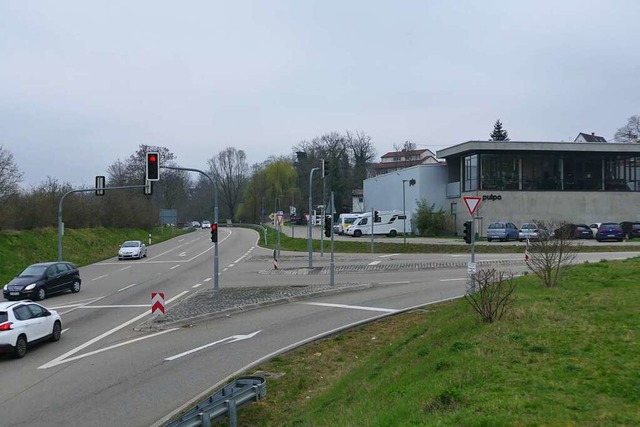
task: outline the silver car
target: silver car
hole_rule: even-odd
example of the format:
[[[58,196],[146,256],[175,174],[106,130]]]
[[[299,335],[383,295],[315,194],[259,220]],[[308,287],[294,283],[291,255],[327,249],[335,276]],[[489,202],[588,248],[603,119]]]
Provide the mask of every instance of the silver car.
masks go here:
[[[521,242],[527,240],[527,239],[532,240],[538,240],[542,237],[549,236],[549,233],[545,230],[539,228],[537,224],[533,223],[525,223],[521,225],[519,232],[518,239]]]
[[[131,259],[140,259],[147,256],[147,249],[144,243],[138,240],[133,241],[125,241],[121,246],[118,253],[118,260]]]

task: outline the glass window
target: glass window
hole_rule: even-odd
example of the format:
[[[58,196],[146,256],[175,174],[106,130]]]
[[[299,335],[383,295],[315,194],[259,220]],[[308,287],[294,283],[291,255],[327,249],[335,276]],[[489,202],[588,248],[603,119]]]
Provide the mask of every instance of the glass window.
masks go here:
[[[471,191],[478,190],[478,155],[473,155],[464,157],[464,169],[463,173],[464,177],[464,191]]]

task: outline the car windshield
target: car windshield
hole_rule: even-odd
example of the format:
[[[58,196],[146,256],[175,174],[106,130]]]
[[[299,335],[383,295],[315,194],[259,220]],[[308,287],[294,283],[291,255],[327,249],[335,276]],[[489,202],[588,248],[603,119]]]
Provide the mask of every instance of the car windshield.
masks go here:
[[[524,229],[535,229],[538,227],[534,224],[523,224],[521,228]]]
[[[349,224],[353,224],[357,218],[347,218],[343,220],[345,225]]]
[[[44,273],[47,267],[46,265],[31,265],[21,272],[18,277],[23,277],[42,276]]]
[[[600,228],[604,228],[619,227],[621,226],[617,223],[604,223],[602,224],[601,224]]]
[[[491,225],[490,223],[489,229],[502,229],[506,228],[505,224],[503,223],[492,223]]]
[[[123,243],[122,247],[137,247],[139,246],[139,242],[133,241],[128,241]]]

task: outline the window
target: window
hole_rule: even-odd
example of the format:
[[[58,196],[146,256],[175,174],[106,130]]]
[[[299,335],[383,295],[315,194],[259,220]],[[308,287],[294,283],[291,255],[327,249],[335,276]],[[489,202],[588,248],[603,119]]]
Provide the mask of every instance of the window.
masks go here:
[[[471,191],[478,190],[478,155],[472,155],[464,157],[463,170],[463,191]]]
[[[21,305],[13,309],[16,319],[21,320],[27,320],[31,318],[32,316],[31,312],[27,306],[25,305]]]

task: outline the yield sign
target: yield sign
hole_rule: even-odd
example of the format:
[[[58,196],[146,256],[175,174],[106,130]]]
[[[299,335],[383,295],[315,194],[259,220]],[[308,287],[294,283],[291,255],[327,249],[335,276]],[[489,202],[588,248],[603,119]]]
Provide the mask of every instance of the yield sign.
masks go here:
[[[480,203],[481,199],[481,197],[469,196],[464,196],[464,201],[469,212],[471,216],[473,216],[477,209]]]

